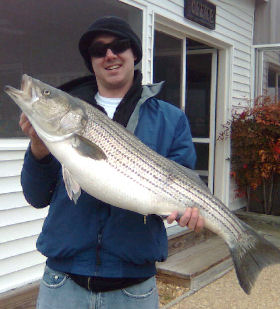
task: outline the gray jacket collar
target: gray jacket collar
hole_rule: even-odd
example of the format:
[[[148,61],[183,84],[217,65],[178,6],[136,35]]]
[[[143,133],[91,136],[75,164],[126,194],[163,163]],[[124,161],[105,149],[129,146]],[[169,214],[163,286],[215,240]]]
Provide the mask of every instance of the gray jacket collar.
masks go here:
[[[143,85],[143,88],[141,98],[140,100],[144,99],[144,101],[148,99],[157,95],[161,90],[164,83],[164,81],[161,82],[147,85]]]
[[[143,85],[143,89],[142,92],[141,97],[134,110],[130,118],[126,127],[126,129],[132,133],[134,133],[135,130],[138,124],[139,118],[139,113],[141,105],[149,99],[155,96],[160,92],[164,83],[163,81],[161,82],[147,85]]]

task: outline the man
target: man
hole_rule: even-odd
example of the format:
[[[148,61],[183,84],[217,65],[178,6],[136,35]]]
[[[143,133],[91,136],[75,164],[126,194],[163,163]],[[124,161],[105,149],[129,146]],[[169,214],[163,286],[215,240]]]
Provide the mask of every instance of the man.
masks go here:
[[[83,192],[76,205],[68,198],[62,178],[60,164],[49,152],[32,127],[23,113],[19,122],[23,131],[31,137],[31,143],[26,153],[21,177],[24,194],[32,206],[39,208],[50,205],[49,212],[37,242],[37,249],[47,257],[47,264],[40,287],[37,308],[63,308],[74,309],[93,308],[158,308],[158,298],[155,280],[155,262],[167,259],[167,238],[165,228],[161,218],[155,215],[145,216],[108,205]],[[133,68],[142,58],[141,41],[126,22],[116,17],[103,17],[95,22],[81,38],[79,44],[80,52],[93,76],[76,80],[62,86],[61,88],[101,109],[116,121],[125,126],[149,146],[162,155],[190,168],[194,167],[196,157],[187,120],[183,112],[171,105],[154,98],[159,90],[159,85],[141,86],[142,74]],[[204,223],[197,210],[188,208],[178,223],[198,231],[203,228]],[[175,211],[168,218],[169,224],[178,217]]]

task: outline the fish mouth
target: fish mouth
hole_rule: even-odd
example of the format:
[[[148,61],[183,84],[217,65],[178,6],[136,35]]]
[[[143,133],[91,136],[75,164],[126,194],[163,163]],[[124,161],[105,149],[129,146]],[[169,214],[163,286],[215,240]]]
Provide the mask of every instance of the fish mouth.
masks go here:
[[[24,101],[34,101],[36,94],[33,85],[32,78],[25,74],[22,77],[21,84],[21,88],[17,89],[11,86],[6,86],[5,85],[4,90],[18,105]]]
[[[20,98],[21,96],[22,98],[23,92],[24,91],[15,88],[11,86],[6,86],[5,85],[4,90],[11,98],[15,100]]]

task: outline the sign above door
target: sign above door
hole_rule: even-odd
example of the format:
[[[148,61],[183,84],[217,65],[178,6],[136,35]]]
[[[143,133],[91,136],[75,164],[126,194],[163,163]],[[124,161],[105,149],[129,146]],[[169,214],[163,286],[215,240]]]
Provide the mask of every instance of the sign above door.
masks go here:
[[[212,30],[216,29],[215,28],[216,18],[216,6],[208,1],[206,0],[184,0],[184,17],[206,27]]]

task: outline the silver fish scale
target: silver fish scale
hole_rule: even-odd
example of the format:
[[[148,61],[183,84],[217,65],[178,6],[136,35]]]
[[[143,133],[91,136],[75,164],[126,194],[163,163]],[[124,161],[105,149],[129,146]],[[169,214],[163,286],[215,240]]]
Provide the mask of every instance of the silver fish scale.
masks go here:
[[[224,227],[234,238],[238,239],[240,234],[244,232],[244,228],[231,212],[216,198],[198,185],[184,173],[181,167],[179,167],[171,161],[161,156],[145,145],[129,132],[125,130],[118,124],[110,119],[97,109],[87,106],[88,121],[82,135],[101,148],[107,156],[108,164],[131,180],[154,193],[176,201],[182,205],[182,210],[189,206],[198,206],[203,213],[203,216],[207,216],[211,221],[222,222]]]

